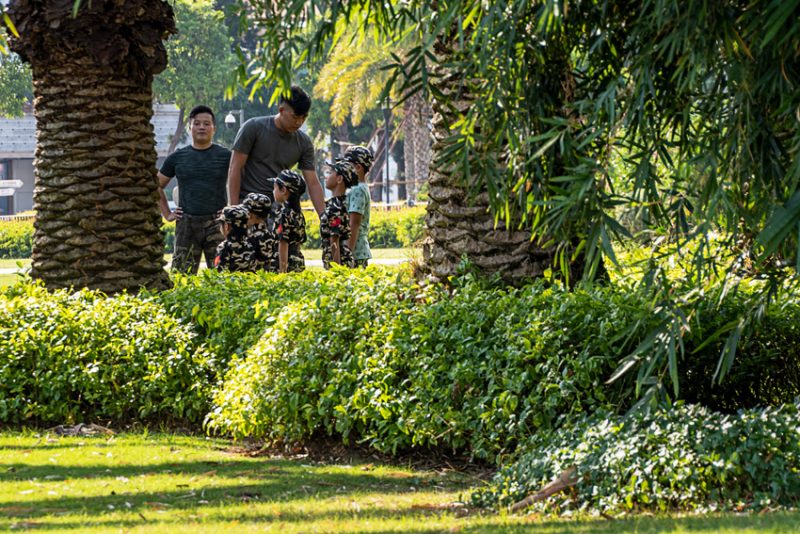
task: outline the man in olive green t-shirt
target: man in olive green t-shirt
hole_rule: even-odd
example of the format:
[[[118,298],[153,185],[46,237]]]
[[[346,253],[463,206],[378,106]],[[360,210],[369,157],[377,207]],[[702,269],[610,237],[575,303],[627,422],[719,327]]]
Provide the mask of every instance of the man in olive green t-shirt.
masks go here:
[[[224,239],[216,219],[218,213],[227,204],[227,172],[231,154],[229,150],[212,142],[215,131],[215,118],[212,110],[206,106],[197,106],[190,111],[189,118],[192,145],[181,148],[167,157],[158,173],[160,199],[159,204],[163,217],[168,221],[176,221],[175,245],[171,269],[195,274],[199,267],[201,255],[205,255],[206,266],[213,268],[217,245]],[[175,211],[170,211],[164,190],[172,177],[176,177],[180,191],[180,204]]]

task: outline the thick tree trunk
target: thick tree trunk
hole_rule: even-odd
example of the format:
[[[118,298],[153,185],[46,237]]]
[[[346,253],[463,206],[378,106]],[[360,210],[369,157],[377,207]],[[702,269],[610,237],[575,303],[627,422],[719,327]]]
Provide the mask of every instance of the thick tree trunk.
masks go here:
[[[416,199],[418,189],[423,182],[427,181],[431,157],[431,134],[428,125],[432,112],[430,106],[420,94],[416,94],[407,100],[404,106],[404,115],[403,126],[405,142],[405,181],[409,199]]]
[[[529,230],[514,227],[508,228],[501,222],[495,227],[494,216],[490,213],[488,194],[481,193],[471,199],[462,180],[463,170],[458,166],[443,168],[433,163],[430,168],[426,222],[427,236],[423,244],[424,269],[437,277],[447,277],[456,274],[460,261],[465,258],[483,273],[489,275],[497,273],[508,282],[517,282],[524,278],[542,276],[545,270],[552,267],[554,251],[535,247]],[[465,113],[472,104],[474,98],[461,82],[460,73],[451,73],[437,79],[438,89],[449,102],[433,102],[433,143],[432,150],[434,154],[445,149],[451,125],[456,123],[460,114]],[[451,53],[451,49],[440,42],[439,50],[441,54]]]
[[[162,39],[175,30],[171,7],[160,0],[127,1],[99,0],[82,4],[76,19],[71,16],[73,2],[14,0],[8,10],[21,35],[11,45],[33,68],[37,130],[34,203],[36,215],[31,276],[43,280],[48,288],[87,287],[108,292],[167,287],[170,281],[164,269],[163,243],[157,206],[156,157],[153,128],[150,122],[152,114],[151,76],[163,69],[167,61]]]
[[[149,86],[105,75],[84,58],[63,58],[58,67],[52,66],[41,71],[34,67],[38,135],[35,164],[36,185],[34,193],[35,227],[31,274],[52,288],[87,287],[112,292],[141,287],[165,288],[169,280],[164,269],[164,246],[157,204],[154,134],[150,119],[152,115],[152,97]]]

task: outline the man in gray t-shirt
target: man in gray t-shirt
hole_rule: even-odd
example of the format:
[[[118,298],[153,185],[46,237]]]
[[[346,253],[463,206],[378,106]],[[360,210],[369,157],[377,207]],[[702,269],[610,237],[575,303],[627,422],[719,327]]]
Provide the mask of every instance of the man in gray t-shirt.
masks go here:
[[[291,86],[291,98],[281,97],[277,115],[253,118],[245,122],[238,133],[234,142],[228,174],[229,204],[238,204],[250,193],[260,193],[272,196],[272,178],[276,177],[282,170],[290,169],[297,165],[305,180],[310,198],[318,214],[324,211],[324,194],[316,173],[314,163],[314,148],[311,139],[300,128],[307,118],[311,103],[310,97],[299,87]]]

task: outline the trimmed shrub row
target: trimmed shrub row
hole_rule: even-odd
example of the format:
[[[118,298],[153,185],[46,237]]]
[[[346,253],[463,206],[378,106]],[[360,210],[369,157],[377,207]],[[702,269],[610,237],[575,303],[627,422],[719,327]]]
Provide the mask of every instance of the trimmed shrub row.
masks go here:
[[[425,208],[420,206],[399,210],[372,210],[370,217],[370,230],[368,238],[371,248],[396,248],[411,247],[419,244],[424,234],[424,226]],[[319,219],[315,216],[306,216],[307,243],[304,245],[308,248],[320,248]]]
[[[291,275],[205,272],[197,277],[175,277],[175,288],[159,293],[111,297],[89,292],[46,292],[37,285],[20,283],[0,294],[0,422],[61,422],[68,420],[167,421],[181,418],[199,426],[207,414],[209,430],[232,435],[295,441],[322,432],[366,443],[384,452],[418,447],[442,447],[491,460],[503,459],[532,434],[552,431],[588,412],[625,410],[633,399],[630,376],[609,386],[605,382],[622,358],[645,339],[654,322],[653,302],[634,291],[613,287],[568,292],[540,282],[520,288],[504,288],[467,275],[447,286],[415,282],[405,269],[386,270],[374,265],[368,269],[302,273]],[[710,390],[732,410],[742,390],[750,393],[738,402],[777,403],[792,401],[800,385],[795,381],[760,387],[778,377],[795,377],[800,366],[792,326],[800,312],[794,300],[778,303],[759,329],[741,343],[737,366],[759,365],[758,372],[734,374],[718,388],[710,388],[705,364],[718,356],[718,348],[701,344],[718,324],[727,324],[738,310],[740,294],[731,294],[713,318],[709,310],[685,339],[688,358],[680,362],[684,391]],[[792,352],[777,351],[777,341]]]
[[[99,293],[86,290],[71,294],[64,291],[47,292],[42,286],[20,284],[9,289],[0,300],[0,422],[58,423],[94,420],[128,423],[134,421],[198,422],[208,410],[210,389],[213,382],[214,355],[203,347],[189,327],[166,313],[163,308],[128,295],[108,298]]]
[[[31,256],[33,236],[33,221],[5,221],[0,223],[0,259],[6,259],[27,258]]]

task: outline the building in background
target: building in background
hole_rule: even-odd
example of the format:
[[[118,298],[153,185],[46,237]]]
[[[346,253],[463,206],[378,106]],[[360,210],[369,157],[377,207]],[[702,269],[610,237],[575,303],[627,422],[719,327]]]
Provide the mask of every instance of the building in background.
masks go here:
[[[23,118],[7,118],[0,116],[0,180],[22,180],[22,186],[15,189],[13,196],[0,196],[0,217],[33,210],[34,170],[33,165],[36,141],[36,123],[31,107],[27,105]],[[171,138],[174,134],[178,123],[179,109],[171,104],[154,104],[154,114],[151,120],[155,131],[156,150],[158,157],[157,169],[166,157]]]

